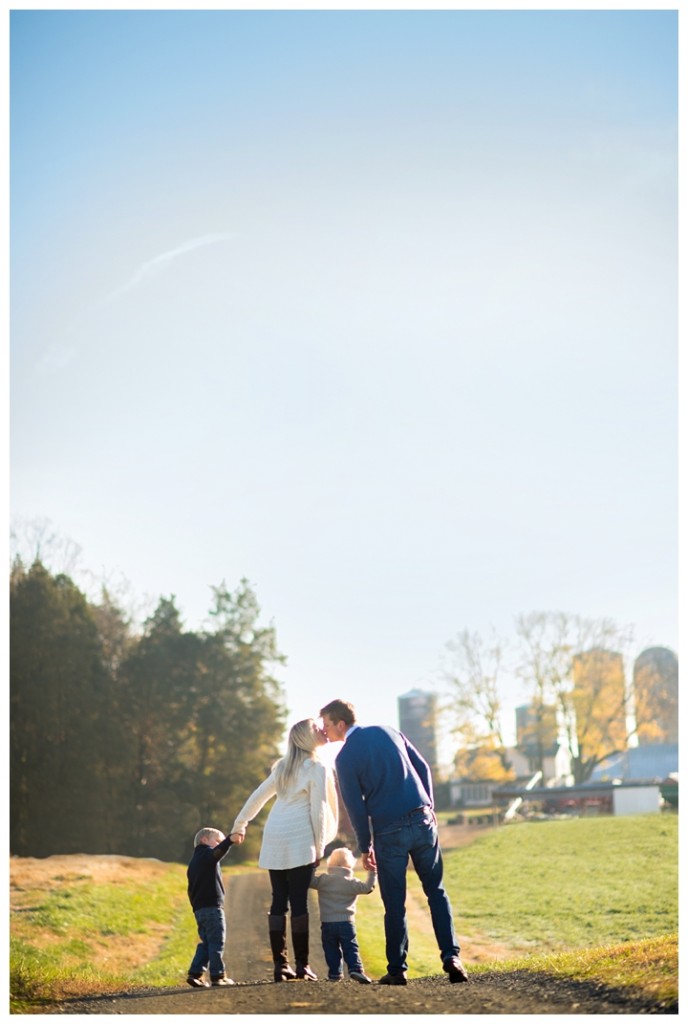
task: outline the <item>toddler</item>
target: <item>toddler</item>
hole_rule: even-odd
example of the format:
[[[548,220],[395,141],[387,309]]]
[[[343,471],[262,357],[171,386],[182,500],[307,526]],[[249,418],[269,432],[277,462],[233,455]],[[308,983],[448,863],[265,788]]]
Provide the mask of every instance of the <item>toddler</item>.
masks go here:
[[[369,871],[365,882],[356,879],[353,874],[355,858],[349,849],[342,847],[334,850],[329,857],[327,874],[315,874],[310,884],[318,893],[321,924],[321,939],[328,970],[328,981],[340,981],[343,975],[342,956],[346,963],[351,979],[363,984],[371,984],[371,979],[364,973],[355,930],[355,903],[358,895],[371,893],[375,887],[377,878],[376,871]]]
[[[204,827],[198,831],[194,839],[194,852],[187,871],[188,895],[196,919],[200,941],[188,972],[187,983],[196,988],[207,987],[202,975],[209,966],[211,986],[224,986],[235,985],[234,981],[226,976],[223,957],[226,931],[224,908],[225,893],[220,866],[220,862],[227,853],[235,838],[241,841],[240,837],[226,836],[215,828]]]

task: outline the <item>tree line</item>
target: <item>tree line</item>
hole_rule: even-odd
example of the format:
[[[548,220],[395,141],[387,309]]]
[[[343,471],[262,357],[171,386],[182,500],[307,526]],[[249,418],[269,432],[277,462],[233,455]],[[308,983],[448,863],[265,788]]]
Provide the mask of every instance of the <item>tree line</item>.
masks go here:
[[[278,755],[286,718],[283,689],[272,673],[285,659],[278,649],[274,627],[261,626],[257,597],[245,579],[231,592],[224,583],[213,589],[207,627],[196,631],[185,630],[173,597],[164,598],[138,628],[103,585],[97,599],[86,595],[67,572],[48,569],[39,552],[30,561],[16,554],[10,575],[10,852],[22,856],[45,856],[55,853],[115,853],[179,861],[187,858],[194,831],[207,823],[226,830],[247,795],[261,781]],[[503,730],[504,672],[523,681],[530,711],[519,733],[520,748],[528,750],[532,769],[541,769],[554,741],[565,744],[571,756],[572,782],[585,782],[605,759],[626,749],[633,736],[641,742],[665,742],[676,728],[678,693],[676,671],[658,674],[653,662],[629,673],[632,631],[607,619],[589,619],[560,612],[534,612],[516,617],[516,642],[462,630],[446,645],[451,657],[443,675],[451,690],[447,708],[456,718],[454,774],[467,778],[504,781],[515,776]],[[237,855],[255,855],[261,828],[252,830]],[[55,538],[47,537],[44,548],[55,551]]]
[[[121,854],[175,861],[187,860],[194,832],[208,823],[226,831],[242,803],[277,758],[287,716],[282,688],[272,673],[285,658],[278,651],[274,626],[261,626],[257,597],[245,579],[231,592],[224,583],[213,589],[207,629],[185,630],[173,597],[161,598],[154,612],[136,629],[104,587],[99,600],[89,599],[66,573],[53,573],[38,559],[28,566],[16,557],[10,573],[10,849],[14,855],[39,857],[57,853]],[[253,854],[259,837],[255,831],[240,850],[244,857]]]

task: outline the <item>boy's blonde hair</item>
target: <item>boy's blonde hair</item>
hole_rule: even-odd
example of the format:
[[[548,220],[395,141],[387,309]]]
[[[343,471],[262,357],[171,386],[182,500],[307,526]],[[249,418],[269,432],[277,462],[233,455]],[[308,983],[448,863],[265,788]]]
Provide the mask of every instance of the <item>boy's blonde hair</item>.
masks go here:
[[[224,834],[220,830],[210,827],[204,827],[197,832],[194,838],[194,847],[196,847],[206,840],[210,840],[217,839],[218,842],[222,842],[225,838]]]
[[[332,851],[327,861],[328,867],[345,867],[352,868],[357,860],[348,848],[342,847]]]

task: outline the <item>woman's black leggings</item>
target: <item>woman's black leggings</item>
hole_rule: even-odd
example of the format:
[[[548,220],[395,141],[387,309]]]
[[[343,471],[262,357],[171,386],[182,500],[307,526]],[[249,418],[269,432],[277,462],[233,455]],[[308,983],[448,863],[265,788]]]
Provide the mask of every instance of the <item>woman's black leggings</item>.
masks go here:
[[[270,915],[285,915],[289,906],[293,917],[298,917],[308,912],[307,901],[308,890],[316,864],[311,864],[283,870],[269,869],[269,873],[272,889],[272,902],[270,910]]]

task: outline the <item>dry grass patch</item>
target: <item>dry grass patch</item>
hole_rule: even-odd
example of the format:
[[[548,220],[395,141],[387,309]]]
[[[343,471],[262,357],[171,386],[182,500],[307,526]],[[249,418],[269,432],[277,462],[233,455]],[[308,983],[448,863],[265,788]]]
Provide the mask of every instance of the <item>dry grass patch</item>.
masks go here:
[[[489,969],[491,974],[519,970],[561,978],[573,978],[579,981],[590,981],[614,989],[635,990],[646,998],[656,1000],[658,1008],[673,1007],[678,998],[678,935],[672,934],[635,942],[623,943],[563,953],[539,955],[492,965]]]
[[[55,855],[44,859],[12,857],[10,863],[10,909],[12,917],[12,931],[15,938],[29,942],[37,949],[47,950],[64,944],[64,935],[50,923],[41,924],[40,906],[45,895],[86,885],[131,887],[132,883],[146,888],[169,873],[170,865],[155,859],[144,859],[113,855]],[[168,923],[152,921],[147,923],[145,931],[135,930],[126,935],[110,934],[103,936],[94,931],[88,938],[95,959],[109,972],[118,975],[129,972],[154,958],[169,931]],[[65,962],[77,967],[82,959],[77,951],[72,956],[65,954]]]
[[[127,987],[143,972],[152,972],[154,985],[159,959],[169,958],[180,920],[188,918],[185,867],[156,860],[116,856],[59,855],[46,858],[12,858],[10,865],[10,907],[11,911],[10,970],[13,1005],[24,1007],[98,991],[105,992]]]
[[[169,865],[153,858],[137,858],[118,855],[98,855],[72,854],[68,855],[55,855],[45,858],[10,858],[10,881],[11,893],[18,893],[25,889],[50,889],[56,881],[61,883],[85,880],[102,883],[128,885],[134,877],[138,882],[160,877],[169,871]]]

